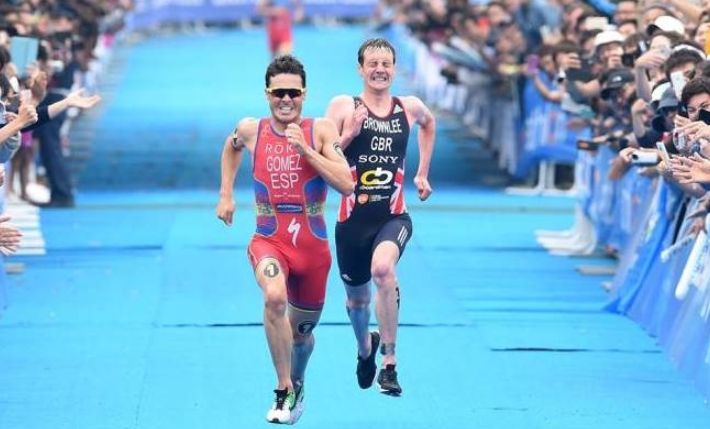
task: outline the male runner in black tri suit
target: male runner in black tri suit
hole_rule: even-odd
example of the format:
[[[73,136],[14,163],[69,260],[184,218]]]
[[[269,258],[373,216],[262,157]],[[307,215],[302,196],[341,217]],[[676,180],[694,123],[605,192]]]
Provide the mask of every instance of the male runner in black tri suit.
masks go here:
[[[340,132],[342,145],[356,183],[355,192],[341,201],[335,237],[340,275],[345,284],[347,295],[347,309],[358,345],[357,379],[361,388],[366,389],[372,385],[377,369],[374,356],[379,345],[382,356],[382,367],[377,381],[382,393],[397,396],[403,392],[397,380],[395,348],[398,320],[400,291],[395,269],[413,230],[404,199],[404,161],[411,127],[417,123],[420,127],[418,140],[420,152],[419,168],[414,179],[420,200],[426,200],[432,191],[428,181],[428,173],[434,144],[435,120],[428,108],[416,96],[392,97],[390,87],[395,74],[395,49],[387,40],[376,38],[363,43],[358,52],[358,71],[364,82],[363,92],[357,97],[341,95],[331,100],[326,116],[333,120]],[[376,309],[379,332],[368,333],[371,300],[370,283],[372,277],[377,288]]]

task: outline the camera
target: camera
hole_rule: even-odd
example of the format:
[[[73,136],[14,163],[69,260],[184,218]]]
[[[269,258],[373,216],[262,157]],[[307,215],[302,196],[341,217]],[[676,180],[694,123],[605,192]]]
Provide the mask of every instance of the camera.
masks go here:
[[[594,63],[593,59],[585,56],[579,55],[580,68],[570,68],[566,71],[568,79],[572,81],[588,82],[594,80],[596,76],[594,74],[592,70]]]
[[[636,151],[631,154],[631,164],[638,166],[655,166],[660,161],[657,153],[654,152]]]
[[[613,132],[606,135],[606,142],[610,148],[616,151],[619,151],[627,147],[629,142],[624,132],[619,130]]]

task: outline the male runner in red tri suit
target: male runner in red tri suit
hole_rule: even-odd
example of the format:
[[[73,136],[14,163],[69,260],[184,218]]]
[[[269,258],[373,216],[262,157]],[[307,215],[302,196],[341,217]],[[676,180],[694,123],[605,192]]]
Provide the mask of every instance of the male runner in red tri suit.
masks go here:
[[[245,147],[252,156],[257,218],[256,231],[248,247],[248,255],[264,297],[264,323],[267,340],[278,379],[276,398],[266,417],[269,422],[294,424],[302,414],[304,393],[303,385],[306,366],[314,346],[313,330],[318,322],[323,307],[327,277],[331,262],[323,213],[328,183],[345,196],[353,192],[354,182],[338,142],[338,134],[331,120],[324,118],[301,118],[302,104],[305,98],[306,75],[302,63],[287,54],[273,60],[266,70],[266,95],[272,117],[262,119],[246,118],[239,122],[234,133],[225,140],[221,161],[221,184],[217,215],[226,225],[231,225],[234,211],[233,185]]]
[[[269,46],[272,57],[280,55],[290,54],[293,50],[292,21],[299,22],[303,17],[303,7],[300,0],[260,0],[257,4],[257,12],[265,18]]]

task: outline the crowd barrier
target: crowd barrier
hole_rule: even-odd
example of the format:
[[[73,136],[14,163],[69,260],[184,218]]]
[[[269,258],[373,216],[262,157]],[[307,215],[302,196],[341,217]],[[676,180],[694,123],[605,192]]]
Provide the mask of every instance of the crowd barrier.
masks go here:
[[[575,164],[575,190],[577,201],[574,227],[566,233],[576,238],[577,247],[570,249],[568,254],[586,254],[609,248],[618,249],[618,264],[610,286],[610,297],[606,310],[628,316],[655,338],[674,364],[693,382],[706,398],[710,398],[710,243],[706,232],[695,233],[689,230],[694,220],[686,217],[696,209],[697,200],[688,196],[661,177],[633,166],[620,177],[610,178],[610,164],[617,154],[605,146],[596,152],[577,151],[574,141],[590,136],[590,129],[569,130],[566,125],[574,115],[562,110],[558,104],[547,102],[526,83],[519,97],[514,91],[512,98],[500,97],[491,90],[491,77],[485,71],[470,69],[458,83],[452,84],[441,77],[442,55],[448,55],[443,48],[431,49],[408,35],[406,31],[389,29],[387,36],[392,37],[399,49],[411,53],[417,92],[431,105],[457,113],[462,119],[462,126],[483,128],[480,134],[498,154],[501,167],[522,177],[535,165],[544,162],[566,162]],[[706,231],[710,228],[710,215],[704,218]]]

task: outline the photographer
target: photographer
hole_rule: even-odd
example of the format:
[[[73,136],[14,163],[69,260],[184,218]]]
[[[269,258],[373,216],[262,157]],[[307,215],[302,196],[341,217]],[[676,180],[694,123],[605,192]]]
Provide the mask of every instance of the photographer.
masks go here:
[[[594,97],[598,95],[601,89],[601,83],[598,77],[607,71],[622,66],[623,44],[624,38],[617,30],[606,29],[595,34],[592,50],[585,53],[570,56],[564,65],[568,79],[573,83],[575,90],[585,97]]]
[[[674,142],[681,155],[670,160],[670,166],[672,173],[672,177],[684,186],[690,186],[694,196],[702,196],[706,190],[705,186],[710,184],[710,127],[710,78],[700,77],[690,81],[684,87],[681,101],[688,118],[678,117],[676,123],[677,129],[674,135]]]
[[[639,147],[654,149],[656,148],[656,142],[662,139],[663,135],[672,131],[674,124],[674,119],[677,111],[678,101],[673,90],[668,82],[664,82],[656,87],[653,92],[652,99],[650,104],[639,98],[634,102],[631,108],[631,113],[634,135]]]

